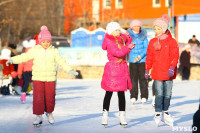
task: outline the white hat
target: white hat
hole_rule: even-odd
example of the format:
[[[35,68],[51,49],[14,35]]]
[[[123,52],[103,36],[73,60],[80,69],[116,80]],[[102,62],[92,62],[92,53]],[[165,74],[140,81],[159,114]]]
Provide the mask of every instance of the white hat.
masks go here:
[[[109,35],[114,31],[118,29],[121,30],[121,27],[119,23],[115,22],[111,22],[109,23],[108,23],[106,27],[106,31]]]
[[[32,39],[28,41],[27,40],[23,41],[22,45],[26,48],[31,48],[35,46],[36,45],[36,41],[33,39]]]
[[[6,60],[10,59],[11,54],[11,50],[7,49],[3,49],[1,52],[1,59],[8,59]]]

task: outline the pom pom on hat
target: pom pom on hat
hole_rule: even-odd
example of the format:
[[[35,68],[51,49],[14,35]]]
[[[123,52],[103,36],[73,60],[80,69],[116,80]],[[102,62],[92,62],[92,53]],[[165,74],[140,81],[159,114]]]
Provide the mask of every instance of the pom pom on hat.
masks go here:
[[[109,23],[108,23],[106,27],[106,31],[109,35],[114,31],[118,29],[121,30],[121,27],[119,23],[115,22],[111,22]]]
[[[153,25],[154,26],[152,27],[157,26],[161,28],[162,28],[164,34],[167,29],[168,29],[169,25],[170,17],[166,14],[163,15],[159,18],[154,21]]]
[[[41,31],[38,36],[39,45],[42,41],[47,40],[52,41],[51,33],[49,32],[47,26],[43,26],[39,29],[41,29]]]
[[[134,20],[132,20],[130,24],[130,28],[135,27],[133,26],[138,26],[142,27],[142,25],[141,21],[140,21],[136,19]]]
[[[47,30],[48,32],[48,28],[46,26],[42,26],[41,28],[41,32],[43,30]]]

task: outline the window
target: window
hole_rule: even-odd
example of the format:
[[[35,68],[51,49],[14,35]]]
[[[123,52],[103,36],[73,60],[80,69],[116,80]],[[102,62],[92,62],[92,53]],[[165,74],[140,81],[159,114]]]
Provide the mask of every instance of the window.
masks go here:
[[[160,0],[153,0],[153,7],[161,7]]]
[[[118,8],[123,8],[123,1],[121,0],[116,0],[115,3],[115,7]]]
[[[165,0],[165,6],[168,7],[169,7],[169,0]]]
[[[103,1],[104,3],[104,8],[111,8],[111,1],[109,0],[105,0]]]

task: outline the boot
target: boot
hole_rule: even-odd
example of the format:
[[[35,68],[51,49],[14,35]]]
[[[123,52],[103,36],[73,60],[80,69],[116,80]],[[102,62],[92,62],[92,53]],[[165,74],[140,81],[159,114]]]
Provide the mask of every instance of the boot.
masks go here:
[[[54,120],[53,114],[51,113],[46,113],[46,114],[48,118],[48,120],[50,124],[54,124],[55,121]]]
[[[163,114],[163,122],[172,127],[173,127],[173,125],[174,121],[172,117],[168,112],[169,111],[164,111]]]
[[[106,126],[108,123],[108,111],[105,109],[104,108],[102,119],[102,125]]]
[[[26,99],[26,93],[22,93],[21,98],[22,103],[24,103]]]
[[[36,115],[35,119],[33,123],[33,125],[37,125],[36,126],[40,124],[42,124],[42,115]]]
[[[146,98],[142,98],[141,100],[143,105],[144,104],[148,101],[147,100]]]
[[[131,100],[130,100],[133,105],[137,100],[136,99],[136,98],[131,98]]]
[[[120,125],[124,126],[127,125],[126,119],[125,116],[125,111],[120,111],[119,113],[120,121]]]
[[[160,112],[156,112],[155,116],[154,117],[155,122],[158,127],[160,123],[162,118],[162,113]]]

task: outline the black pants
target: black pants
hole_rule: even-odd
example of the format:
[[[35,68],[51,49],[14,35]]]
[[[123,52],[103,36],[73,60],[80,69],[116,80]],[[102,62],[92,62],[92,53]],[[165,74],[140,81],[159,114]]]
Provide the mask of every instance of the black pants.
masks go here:
[[[124,91],[120,91],[116,93],[118,93],[118,99],[119,107],[119,111],[125,111],[125,108],[126,104]],[[104,98],[103,107],[103,111],[105,108],[108,112],[109,110],[111,97],[112,97],[113,92],[106,91],[106,93]]]
[[[186,67],[184,67],[182,71],[182,80],[189,80],[190,72],[190,70]]]
[[[22,88],[22,92],[26,92],[28,88],[30,80],[32,76],[32,71],[26,71],[28,72],[24,72],[23,75],[24,84]]]
[[[132,83],[132,88],[130,92],[131,94],[130,98],[134,98],[138,99],[138,80],[139,82],[140,88],[141,98],[145,98],[148,99],[148,84],[146,79],[145,78],[145,63],[130,63],[129,66],[130,75]]]

